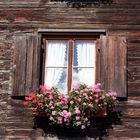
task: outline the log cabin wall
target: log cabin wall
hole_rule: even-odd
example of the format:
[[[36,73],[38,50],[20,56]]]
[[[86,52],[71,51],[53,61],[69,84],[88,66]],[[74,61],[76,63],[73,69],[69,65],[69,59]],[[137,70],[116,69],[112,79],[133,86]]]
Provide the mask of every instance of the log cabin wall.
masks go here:
[[[125,69],[129,71],[128,82],[128,93],[132,93],[131,94],[140,92],[139,79],[140,81],[140,70],[139,65],[140,59],[139,54],[140,40],[139,42],[140,30],[140,1],[136,0],[114,0],[112,4],[101,4],[100,6],[89,3],[84,4],[80,7],[77,7],[76,3],[67,1],[43,0],[4,0],[6,1],[0,0],[0,100],[6,99],[11,95],[24,95],[27,91],[26,86],[29,89],[38,84],[37,77],[38,79],[37,66],[34,71],[33,65],[39,63],[37,59],[39,55],[35,56],[37,53],[39,48],[38,29],[82,29],[105,30],[107,38],[107,44],[112,44],[112,50],[115,45],[117,48],[118,37],[127,46],[128,52],[128,56],[127,61],[128,65],[128,69]],[[113,86],[113,89],[118,89],[116,88],[120,86],[113,85],[113,84],[116,79],[113,77],[110,85],[108,84],[105,88],[110,88]],[[110,76],[104,73],[104,77],[101,81],[110,81],[111,75]],[[25,64],[29,58],[30,55],[33,58]],[[21,56],[17,55],[21,52],[20,48],[23,51]],[[107,57],[106,62],[111,61],[109,57]],[[111,67],[107,67],[108,70],[112,71]],[[116,63],[118,58],[113,58]],[[108,48],[108,56],[110,52]],[[18,60],[22,60],[21,64]],[[113,71],[115,75],[115,67]],[[115,50],[113,50],[114,54],[115,54]],[[24,77],[30,77],[27,79]],[[19,83],[23,83],[19,86]],[[30,52],[27,50],[32,50]],[[109,42],[109,38],[111,39]],[[112,54],[112,58],[114,55]],[[21,75],[18,77],[17,75]]]

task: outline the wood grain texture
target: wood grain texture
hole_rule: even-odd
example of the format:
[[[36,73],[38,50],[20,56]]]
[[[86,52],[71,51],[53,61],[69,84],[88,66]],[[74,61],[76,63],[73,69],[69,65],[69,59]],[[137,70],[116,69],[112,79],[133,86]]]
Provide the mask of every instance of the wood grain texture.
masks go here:
[[[32,43],[33,47],[33,66],[32,81],[32,89],[35,90],[39,87],[39,75],[40,77],[39,73],[40,69],[39,71],[40,65],[39,60],[40,56],[39,58],[40,54],[40,47],[42,46],[39,46],[38,40],[38,38],[39,40],[38,35],[34,35],[32,36],[33,40],[33,45]]]
[[[126,51],[125,38],[121,37],[113,36],[108,36],[107,39],[107,45],[105,50],[102,50],[103,56],[104,64],[103,64],[100,66],[105,68],[101,68],[102,72],[102,76],[104,80],[105,88],[107,90],[116,91],[118,97],[127,97],[127,89],[126,68]],[[103,65],[105,66],[102,66]]]
[[[107,56],[106,50],[107,46],[107,37],[102,35],[101,37],[100,35],[100,41],[99,39],[100,45],[100,64],[99,62],[100,68],[100,81],[102,85],[103,83],[103,89],[104,87],[106,91],[107,87],[107,81],[108,83],[107,78],[107,66],[106,62],[107,64],[106,60]]]
[[[128,60],[127,58],[128,62],[128,91],[129,95],[133,95],[135,93],[140,93],[140,85],[139,87],[140,79],[140,36],[138,35],[136,36],[128,37],[127,40],[127,44],[128,56]]]
[[[36,28],[36,29],[41,28],[82,28],[115,29],[139,29],[140,27],[140,18],[138,13],[140,12],[140,2],[138,1],[132,1],[128,0],[124,1],[120,0],[115,0],[113,4],[104,5],[96,6],[93,5],[88,3],[83,3],[85,6],[80,8],[77,8],[72,5],[77,4],[75,3],[69,3],[71,5],[68,5],[68,2],[69,1],[63,2],[43,0],[42,1],[38,0],[32,1],[34,0],[24,1],[17,0],[11,1],[7,0],[3,2],[2,0],[0,2],[0,28],[5,29],[11,25],[12,23],[12,26],[15,30],[31,28],[33,29]]]
[[[26,34],[22,35],[19,35],[15,36],[14,43],[15,43],[14,58],[14,64],[16,67],[14,73],[14,87],[13,96],[21,96],[26,95],[28,94],[30,90],[35,90],[38,88],[39,82],[39,69],[38,69],[40,65],[39,64],[39,51],[40,53],[38,46],[38,36],[37,36],[30,34]]]
[[[25,93],[25,87],[26,77],[25,79],[26,75],[26,36],[24,35],[20,35],[22,36],[15,36],[14,41],[15,44],[14,45],[15,49],[14,47],[15,51],[14,49],[14,64],[16,68],[14,72],[14,86],[13,91],[14,89],[13,93],[14,97],[16,95],[24,95]]]

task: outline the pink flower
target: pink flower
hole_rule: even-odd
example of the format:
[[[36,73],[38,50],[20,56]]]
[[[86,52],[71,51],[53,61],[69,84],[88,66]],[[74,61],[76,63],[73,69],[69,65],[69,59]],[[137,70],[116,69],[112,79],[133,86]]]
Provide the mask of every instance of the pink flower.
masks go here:
[[[51,106],[52,111],[54,108],[54,106]]]
[[[88,100],[89,100],[89,97],[87,96],[84,97]]]
[[[85,121],[88,121],[88,118],[86,116]]]
[[[97,98],[100,96],[97,94],[93,95]]]
[[[40,90],[44,92],[46,90],[46,86],[42,85],[40,85]]]
[[[67,122],[67,118],[64,118],[64,122]]]
[[[79,110],[79,107],[75,107],[75,110]]]
[[[28,101],[29,99],[29,97],[25,96],[25,100]]]
[[[80,116],[76,116],[76,119],[77,121],[80,120]]]
[[[99,87],[101,86],[101,83],[99,83],[95,84]]]
[[[30,109],[34,112],[36,112],[37,108],[32,108]]]
[[[38,103],[38,107],[41,108],[43,107],[43,104],[42,103]]]
[[[67,112],[67,110],[62,110],[64,111],[60,113],[60,115],[67,119],[68,118],[72,117],[71,116],[71,112]]]
[[[62,124],[62,117],[58,117],[58,122],[56,123],[61,124]]]
[[[80,102],[81,100],[81,98],[76,99]]]
[[[90,121],[88,121],[87,124],[88,127],[90,125]]]
[[[117,96],[117,93],[115,92],[109,92],[108,94],[111,96]]]
[[[41,94],[37,94],[37,97],[41,98],[43,95]]]
[[[89,99],[93,99],[92,95],[91,97],[90,95]]]
[[[74,102],[72,101],[70,101],[70,104],[74,104]]]
[[[61,102],[63,104],[67,104],[68,100],[68,98],[63,98]]]
[[[95,92],[101,92],[101,90],[97,88],[96,90],[95,88]]]
[[[92,108],[93,108],[93,105],[92,104],[88,104],[89,107]]]
[[[61,94],[57,97],[60,99],[62,99],[63,98]]]
[[[26,95],[25,99],[26,101],[30,101],[33,100],[33,97],[29,96],[28,98]]]
[[[24,101],[26,102],[23,103],[25,107],[28,106],[28,102]]]
[[[56,111],[52,111],[52,114],[53,116],[56,115]]]
[[[89,90],[90,89],[85,89],[84,92],[88,92]]]
[[[54,99],[53,95],[49,95],[49,99],[52,100]]]
[[[65,95],[65,99],[67,99],[68,101],[69,97],[68,95],[67,95]]]
[[[100,101],[97,99],[94,101],[97,103]]]
[[[77,126],[81,125],[81,122],[79,121],[75,123],[77,124]]]
[[[51,115],[49,119],[51,120],[55,120],[54,119]]]
[[[80,114],[80,112],[79,108],[75,108],[75,112],[76,114]]]
[[[116,100],[116,97],[113,96],[112,99],[115,100]]]
[[[83,93],[83,96],[87,96],[87,93]]]
[[[81,129],[85,129],[85,125],[83,125],[82,124]]]
[[[107,92],[106,96],[109,97],[110,96]]]

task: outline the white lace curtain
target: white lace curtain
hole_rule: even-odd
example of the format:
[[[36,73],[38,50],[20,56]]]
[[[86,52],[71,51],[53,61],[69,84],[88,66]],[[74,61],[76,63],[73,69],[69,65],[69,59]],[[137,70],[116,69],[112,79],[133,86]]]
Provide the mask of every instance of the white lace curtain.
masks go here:
[[[80,82],[83,82],[88,85],[92,85],[95,84],[95,43],[93,42],[86,42],[88,41],[82,42],[84,41],[80,42],[80,41],[76,43],[77,47],[77,55],[78,67],[80,67],[82,68],[79,68],[78,73],[78,75]]]
[[[46,55],[45,72],[45,77],[44,84],[50,87],[54,86],[58,86],[57,85],[60,80],[63,70],[64,64],[65,66],[65,61],[66,51],[67,43],[63,41],[49,41],[48,43]]]

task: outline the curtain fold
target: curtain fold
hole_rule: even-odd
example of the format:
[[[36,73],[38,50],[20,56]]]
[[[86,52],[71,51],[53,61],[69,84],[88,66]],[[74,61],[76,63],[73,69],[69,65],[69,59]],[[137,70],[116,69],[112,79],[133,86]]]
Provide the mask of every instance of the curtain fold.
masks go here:
[[[57,86],[59,82],[63,72],[63,68],[65,64],[65,60],[66,52],[67,43],[66,42],[58,41],[59,42],[53,41],[49,41],[48,43],[46,55],[45,72],[45,77],[44,84],[50,87],[55,86]]]
[[[76,43],[77,51],[77,59],[78,67],[85,67],[83,68],[78,68],[78,75],[80,82],[83,82],[88,85],[92,85],[95,84],[95,47],[95,43],[93,42],[80,42],[80,41]],[[94,68],[84,68],[86,67],[94,67]]]

